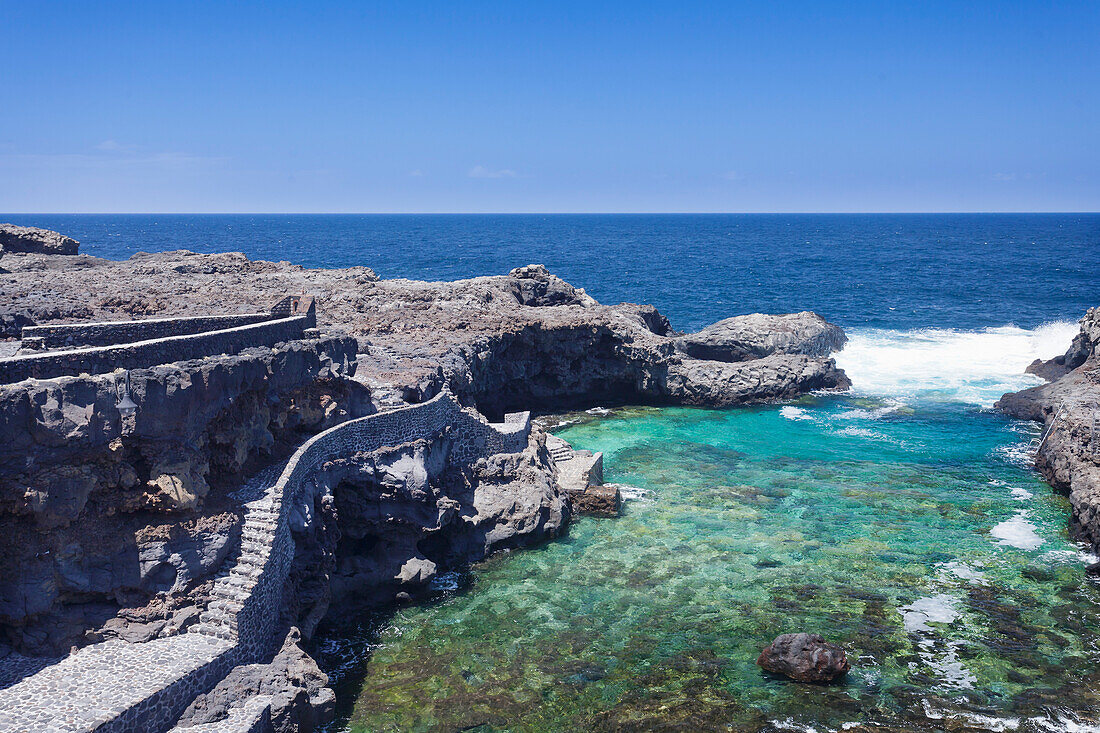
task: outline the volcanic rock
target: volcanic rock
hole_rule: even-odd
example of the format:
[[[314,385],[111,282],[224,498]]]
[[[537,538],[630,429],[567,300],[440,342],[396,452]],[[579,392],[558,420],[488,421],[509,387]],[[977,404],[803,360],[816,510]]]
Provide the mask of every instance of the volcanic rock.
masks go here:
[[[1035,455],[1035,467],[1054,488],[1068,495],[1072,509],[1070,528],[1073,535],[1100,549],[1100,347],[1100,308],[1091,308],[1081,320],[1081,329],[1064,355],[1039,364],[1057,377],[1052,382],[1015,393],[1007,393],[994,405],[1010,416],[1043,423],[1044,430]],[[1062,376],[1057,376],[1057,371],[1066,371]],[[1028,370],[1035,374],[1034,364]]]
[[[78,253],[79,242],[58,232],[34,227],[23,227],[10,224],[0,224],[0,252],[74,255]]]
[[[769,672],[784,675],[797,681],[815,683],[831,682],[846,675],[850,668],[844,650],[835,644],[826,642],[821,635],[806,633],[792,633],[778,636],[770,645],[765,648],[757,660],[757,664]]]
[[[331,720],[335,712],[333,690],[327,687],[328,679],[312,658],[300,648],[301,636],[297,628],[291,627],[278,654],[268,664],[251,664],[236,667],[209,692],[196,698],[187,709],[179,721],[178,728],[186,730],[190,727],[226,721],[233,709],[242,707],[257,699],[270,706],[270,726],[263,729],[283,733],[312,731]]]
[[[842,348],[847,339],[842,329],[814,313],[805,311],[797,313],[777,315],[753,314],[728,318],[708,326],[696,333],[685,335],[675,341],[679,350],[694,358],[730,362],[737,362],[760,358],[776,354],[799,354],[811,356],[825,356]]]

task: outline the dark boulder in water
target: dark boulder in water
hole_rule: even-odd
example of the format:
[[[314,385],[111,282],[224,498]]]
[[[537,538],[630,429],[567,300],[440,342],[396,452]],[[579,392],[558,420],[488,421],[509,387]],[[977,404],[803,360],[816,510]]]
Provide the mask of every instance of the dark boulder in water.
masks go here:
[[[826,641],[821,635],[806,633],[781,634],[768,646],[762,652],[757,660],[757,664],[766,670],[775,674],[780,674],[800,682],[822,683],[834,681],[845,676],[851,667],[842,648]]]

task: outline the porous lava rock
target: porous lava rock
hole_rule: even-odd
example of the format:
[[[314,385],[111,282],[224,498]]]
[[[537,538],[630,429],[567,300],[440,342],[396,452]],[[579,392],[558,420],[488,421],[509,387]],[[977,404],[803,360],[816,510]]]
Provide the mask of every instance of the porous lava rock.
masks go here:
[[[783,675],[800,682],[817,683],[828,683],[844,677],[851,668],[843,648],[825,641],[821,635],[806,633],[790,633],[777,636],[772,643],[764,649],[757,660],[757,664],[771,673]]]
[[[775,354],[798,354],[810,356],[825,356],[842,348],[847,340],[843,330],[816,313],[805,311],[791,314],[752,314],[732,317],[717,322],[695,333],[682,336],[676,340],[677,348],[691,357],[708,360],[737,362],[766,357]]]
[[[79,242],[69,237],[54,231],[33,227],[24,227],[5,223],[0,225],[0,252],[72,255],[78,254]]]
[[[1005,394],[994,406],[1012,417],[1044,423],[1044,431],[1035,451],[1034,466],[1056,490],[1068,495],[1071,507],[1070,531],[1073,536],[1100,550],[1100,308],[1091,308],[1080,321],[1080,330],[1065,354],[1047,362],[1039,362],[1039,368],[1034,364],[1027,370],[1055,379],[1049,383],[1018,392]]]

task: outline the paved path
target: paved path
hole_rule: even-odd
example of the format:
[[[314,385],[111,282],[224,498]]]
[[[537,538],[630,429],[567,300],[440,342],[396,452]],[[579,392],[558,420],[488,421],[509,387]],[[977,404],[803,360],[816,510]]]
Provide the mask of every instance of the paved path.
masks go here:
[[[0,692],[0,731],[55,733],[95,730],[100,725],[109,724],[120,716],[174,684],[183,681],[183,688],[187,686],[186,678],[194,671],[216,660],[232,646],[228,641],[194,634],[183,634],[138,644],[114,640],[86,647],[58,663]],[[186,689],[179,689],[180,696],[188,694]],[[139,724],[133,730],[142,730]]]

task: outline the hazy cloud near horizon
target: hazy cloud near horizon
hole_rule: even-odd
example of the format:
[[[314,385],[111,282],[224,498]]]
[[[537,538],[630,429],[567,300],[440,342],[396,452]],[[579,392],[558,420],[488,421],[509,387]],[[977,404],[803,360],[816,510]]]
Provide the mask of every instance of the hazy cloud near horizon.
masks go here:
[[[261,13],[245,5],[165,7],[72,3],[6,7],[6,40],[0,51],[8,107],[0,120],[0,212],[108,212],[769,211],[1092,211],[1100,207],[1100,3],[926,3],[910,7],[858,2],[832,8],[817,4],[677,3],[442,4],[272,3]],[[37,47],[42,37],[52,38],[50,54]]]

